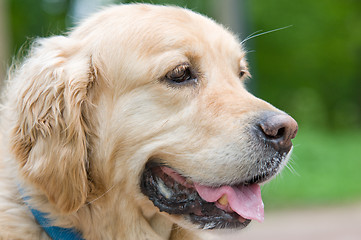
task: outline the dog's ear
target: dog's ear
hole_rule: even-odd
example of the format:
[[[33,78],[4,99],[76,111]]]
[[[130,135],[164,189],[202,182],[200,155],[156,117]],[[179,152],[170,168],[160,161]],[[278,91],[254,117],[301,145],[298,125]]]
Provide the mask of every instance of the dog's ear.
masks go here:
[[[31,52],[29,57],[21,67],[15,77],[17,92],[14,115],[15,126],[12,130],[11,143],[13,152],[20,163],[20,168],[24,178],[45,193],[49,201],[62,213],[67,213],[75,211],[85,203],[89,188],[87,176],[88,158],[89,118],[87,118],[90,108],[88,93],[96,76],[96,71],[91,62],[91,57],[81,57],[75,53],[80,49],[73,41],[65,37],[54,37],[38,41]]]

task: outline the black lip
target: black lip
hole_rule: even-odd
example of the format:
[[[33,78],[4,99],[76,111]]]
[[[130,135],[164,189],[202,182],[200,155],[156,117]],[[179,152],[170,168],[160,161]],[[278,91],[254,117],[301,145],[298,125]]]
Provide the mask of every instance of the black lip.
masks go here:
[[[175,182],[172,178],[165,174],[161,177],[159,176],[162,174],[158,164],[152,163],[148,163],[142,175],[140,188],[143,194],[147,196],[160,211],[170,213],[168,214],[181,215],[186,219],[199,226],[199,228],[208,229],[233,228],[245,228],[252,220],[247,220],[243,222],[239,221],[240,216],[235,213],[229,213],[215,206],[215,204],[204,201],[198,194],[195,189],[185,187],[179,183]],[[166,197],[159,191],[159,184],[166,184],[168,190],[171,191],[171,196]]]
[[[241,222],[236,218],[240,217],[235,213],[229,214],[223,214],[221,213],[220,215],[215,217],[213,215],[212,217],[206,216],[198,216],[193,214],[189,215],[189,219],[194,223],[196,224],[200,224],[201,228],[206,229],[231,229],[235,228],[240,229],[246,228],[251,221],[251,220],[247,219],[246,221],[242,222]]]

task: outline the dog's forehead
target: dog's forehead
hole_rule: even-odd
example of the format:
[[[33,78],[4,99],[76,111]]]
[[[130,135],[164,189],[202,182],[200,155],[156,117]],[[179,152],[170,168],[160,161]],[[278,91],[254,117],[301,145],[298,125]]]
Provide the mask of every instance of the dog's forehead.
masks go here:
[[[121,5],[117,7],[110,8],[95,15],[91,18],[81,24],[70,36],[80,38],[84,41],[91,42],[96,38],[98,45],[102,44],[106,47],[110,45],[114,46],[118,44],[122,49],[126,44],[132,51],[139,50],[143,55],[150,54],[156,54],[172,49],[179,49],[190,52],[212,51],[218,51],[228,56],[235,56],[240,59],[244,54],[240,43],[234,35],[219,24],[207,17],[184,8],[169,6],[162,6],[142,4],[132,4],[128,5]],[[100,37],[105,41],[100,43]],[[102,36],[99,36],[99,32],[102,32]]]
[[[186,9],[173,7],[160,7],[156,6],[154,10],[149,10],[148,15],[144,15],[139,19],[138,32],[137,36],[143,39],[139,45],[143,56],[149,55],[152,57],[155,55],[166,55],[171,52],[168,56],[170,62],[174,59],[174,65],[177,61],[174,56],[184,57],[185,60],[201,61],[206,62],[209,66],[222,63],[235,69],[246,67],[245,54],[237,37],[221,25],[209,18],[202,15]]]
[[[151,46],[147,45],[152,51],[163,51],[169,49],[180,49],[189,53],[197,54],[203,56],[206,54],[214,53],[217,55],[224,55],[228,57],[233,57],[241,58],[244,54],[240,43],[236,37],[222,26],[211,19],[199,14],[186,9],[170,7],[166,7],[166,8],[151,14],[149,17],[153,18],[151,26],[144,27],[146,35],[145,38],[153,37],[156,44]]]

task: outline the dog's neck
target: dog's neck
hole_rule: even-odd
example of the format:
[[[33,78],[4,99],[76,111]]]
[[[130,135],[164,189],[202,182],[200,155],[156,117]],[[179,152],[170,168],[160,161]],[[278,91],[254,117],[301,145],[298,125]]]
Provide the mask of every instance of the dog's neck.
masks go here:
[[[190,232],[177,226],[165,216],[158,212],[151,215],[145,216],[142,211],[137,210],[127,203],[122,201],[107,201],[105,197],[102,201],[97,202],[97,201],[83,207],[76,213],[69,216],[60,216],[56,217],[56,224],[52,223],[56,228],[59,227],[69,229],[69,226],[74,226],[70,229],[76,229],[82,233],[84,239],[140,239],[166,240],[189,239],[198,239]],[[127,205],[129,208],[120,207],[118,205]],[[123,210],[127,209],[128,213]],[[46,211],[41,209],[38,211]]]

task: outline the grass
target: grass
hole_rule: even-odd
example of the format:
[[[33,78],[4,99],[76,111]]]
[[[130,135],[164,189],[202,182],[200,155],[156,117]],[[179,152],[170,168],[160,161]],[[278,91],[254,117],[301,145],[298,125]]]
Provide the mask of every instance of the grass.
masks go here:
[[[262,193],[266,208],[267,209],[305,205],[321,205],[341,203],[357,201],[361,200],[361,130],[336,131],[338,132],[306,129],[301,128],[297,137],[293,141],[295,146],[291,162],[291,169],[284,169],[282,173],[271,182],[262,187]]]

